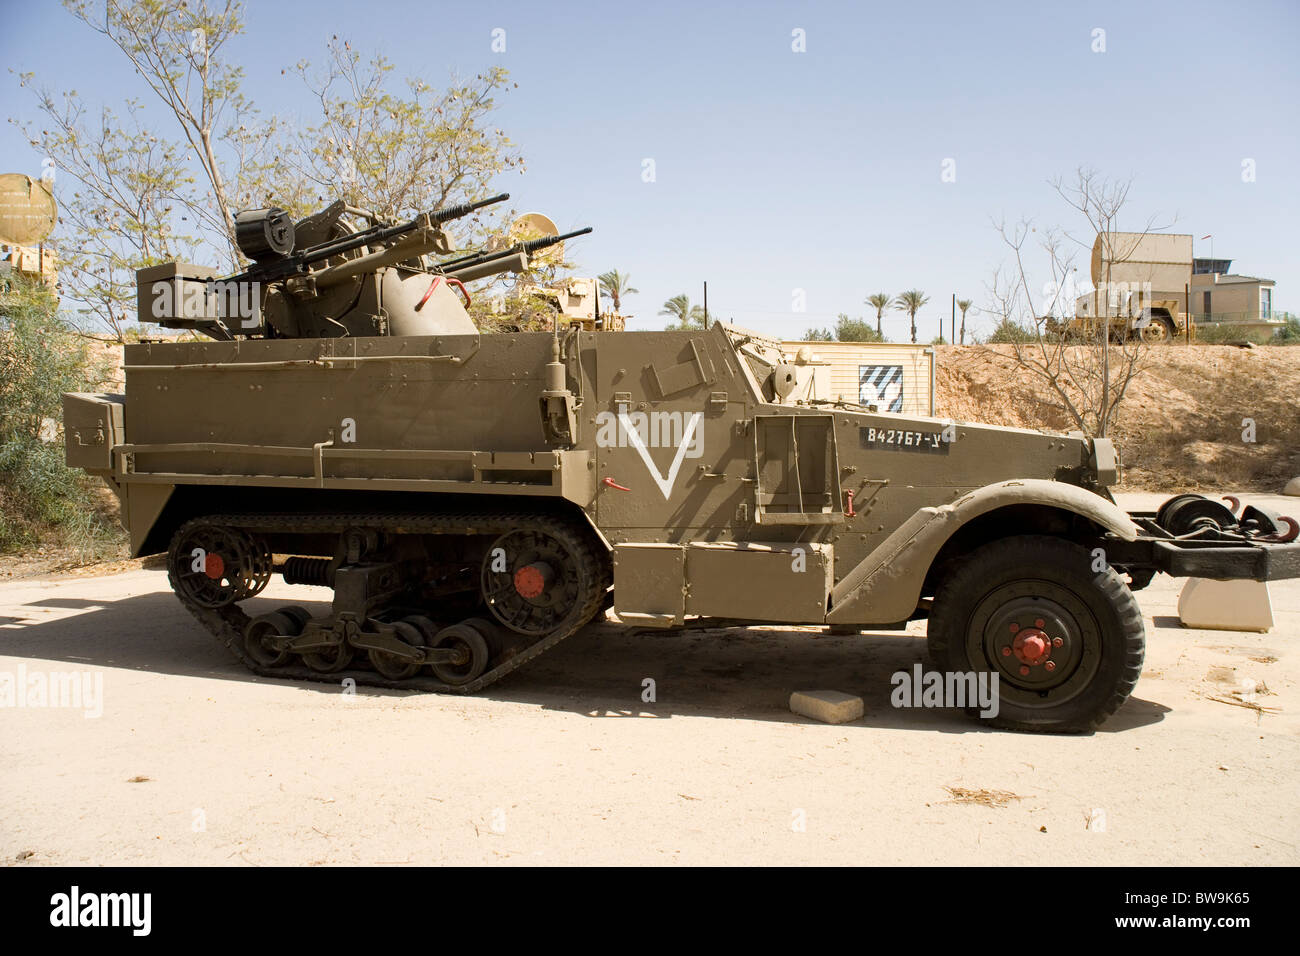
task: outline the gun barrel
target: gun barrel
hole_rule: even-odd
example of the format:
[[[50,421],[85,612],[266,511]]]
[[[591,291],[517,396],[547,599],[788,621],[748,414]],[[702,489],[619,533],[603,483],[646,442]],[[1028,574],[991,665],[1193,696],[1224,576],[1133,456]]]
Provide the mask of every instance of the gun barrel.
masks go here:
[[[510,193],[503,193],[486,199],[475,202],[458,204],[454,206],[448,207],[429,214],[432,222],[439,224],[463,217],[481,208],[508,200],[510,197]]]
[[[586,227],[568,233],[519,242],[507,249],[492,253],[476,253],[438,264],[435,268],[445,274],[455,277],[464,270],[500,260],[507,260],[522,253],[528,255],[566,240],[591,233],[594,227]],[[493,274],[488,272],[483,275]]]

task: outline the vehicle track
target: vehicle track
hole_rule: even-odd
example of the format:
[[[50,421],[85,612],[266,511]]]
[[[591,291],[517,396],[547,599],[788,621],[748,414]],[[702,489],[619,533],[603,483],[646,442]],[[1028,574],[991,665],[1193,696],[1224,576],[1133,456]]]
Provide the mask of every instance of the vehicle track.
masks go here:
[[[337,685],[350,678],[359,686],[463,694],[470,694],[489,686],[573,634],[590,622],[601,608],[610,582],[609,565],[588,532],[563,518],[525,513],[491,513],[449,515],[363,513],[342,515],[261,514],[255,513],[206,515],[182,524],[173,537],[168,560],[168,581],[187,610],[251,672],[270,678],[302,680]],[[372,670],[356,667],[324,674],[297,662],[271,668],[253,662],[243,648],[243,633],[251,618],[236,604],[208,609],[185,598],[176,578],[175,545],[198,524],[220,524],[249,532],[340,533],[354,529],[374,529],[390,534],[441,534],[474,535],[500,534],[531,525],[564,541],[591,578],[587,600],[573,609],[552,632],[506,658],[474,680],[459,686],[448,685],[430,676],[418,675],[402,681],[390,680]]]

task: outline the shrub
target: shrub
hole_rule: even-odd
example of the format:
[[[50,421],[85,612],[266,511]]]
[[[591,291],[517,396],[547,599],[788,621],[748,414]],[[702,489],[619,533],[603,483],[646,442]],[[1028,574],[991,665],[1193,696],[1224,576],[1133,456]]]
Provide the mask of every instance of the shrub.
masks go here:
[[[89,346],[58,314],[57,301],[41,284],[19,281],[0,294],[0,551],[8,552],[38,544],[52,531],[61,544],[74,546],[94,557],[119,542],[121,533],[95,509],[89,478],[65,465],[61,438],[62,392],[95,390],[108,376],[108,370],[93,363]]]
[[[1273,344],[1290,345],[1300,345],[1300,318],[1293,316],[1287,316],[1284,325],[1276,331],[1272,340]]]
[[[1265,344],[1271,337],[1270,331],[1228,323],[1197,323],[1195,330],[1195,341],[1201,344],[1238,344],[1246,342],[1257,344]]]
[[[1037,341],[1037,336],[1034,329],[1016,322],[1009,318],[1004,318],[990,334],[986,341],[990,344],[1029,343]]]

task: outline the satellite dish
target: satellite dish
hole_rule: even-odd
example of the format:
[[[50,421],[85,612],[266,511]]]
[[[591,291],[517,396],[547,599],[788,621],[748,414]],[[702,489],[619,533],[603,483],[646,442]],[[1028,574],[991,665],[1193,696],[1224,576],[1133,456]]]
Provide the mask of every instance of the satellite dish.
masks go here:
[[[41,181],[20,173],[0,174],[0,242],[15,245],[31,245],[39,243],[52,232],[57,222],[57,205],[48,187]]]

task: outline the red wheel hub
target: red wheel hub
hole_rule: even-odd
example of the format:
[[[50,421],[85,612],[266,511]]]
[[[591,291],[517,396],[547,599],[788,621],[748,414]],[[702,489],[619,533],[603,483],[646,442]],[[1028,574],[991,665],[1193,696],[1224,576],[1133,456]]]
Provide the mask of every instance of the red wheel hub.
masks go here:
[[[224,561],[219,554],[211,553],[206,555],[204,562],[204,572],[209,579],[218,580],[224,576],[225,570]]]
[[[517,569],[514,576],[514,586],[519,595],[527,599],[534,599],[542,595],[545,590],[550,577],[549,569],[546,565],[530,564]]]
[[[1017,658],[1023,663],[1031,666],[1042,663],[1050,654],[1052,641],[1045,632],[1036,627],[1029,627],[1018,630],[1013,645],[1013,650]]]

